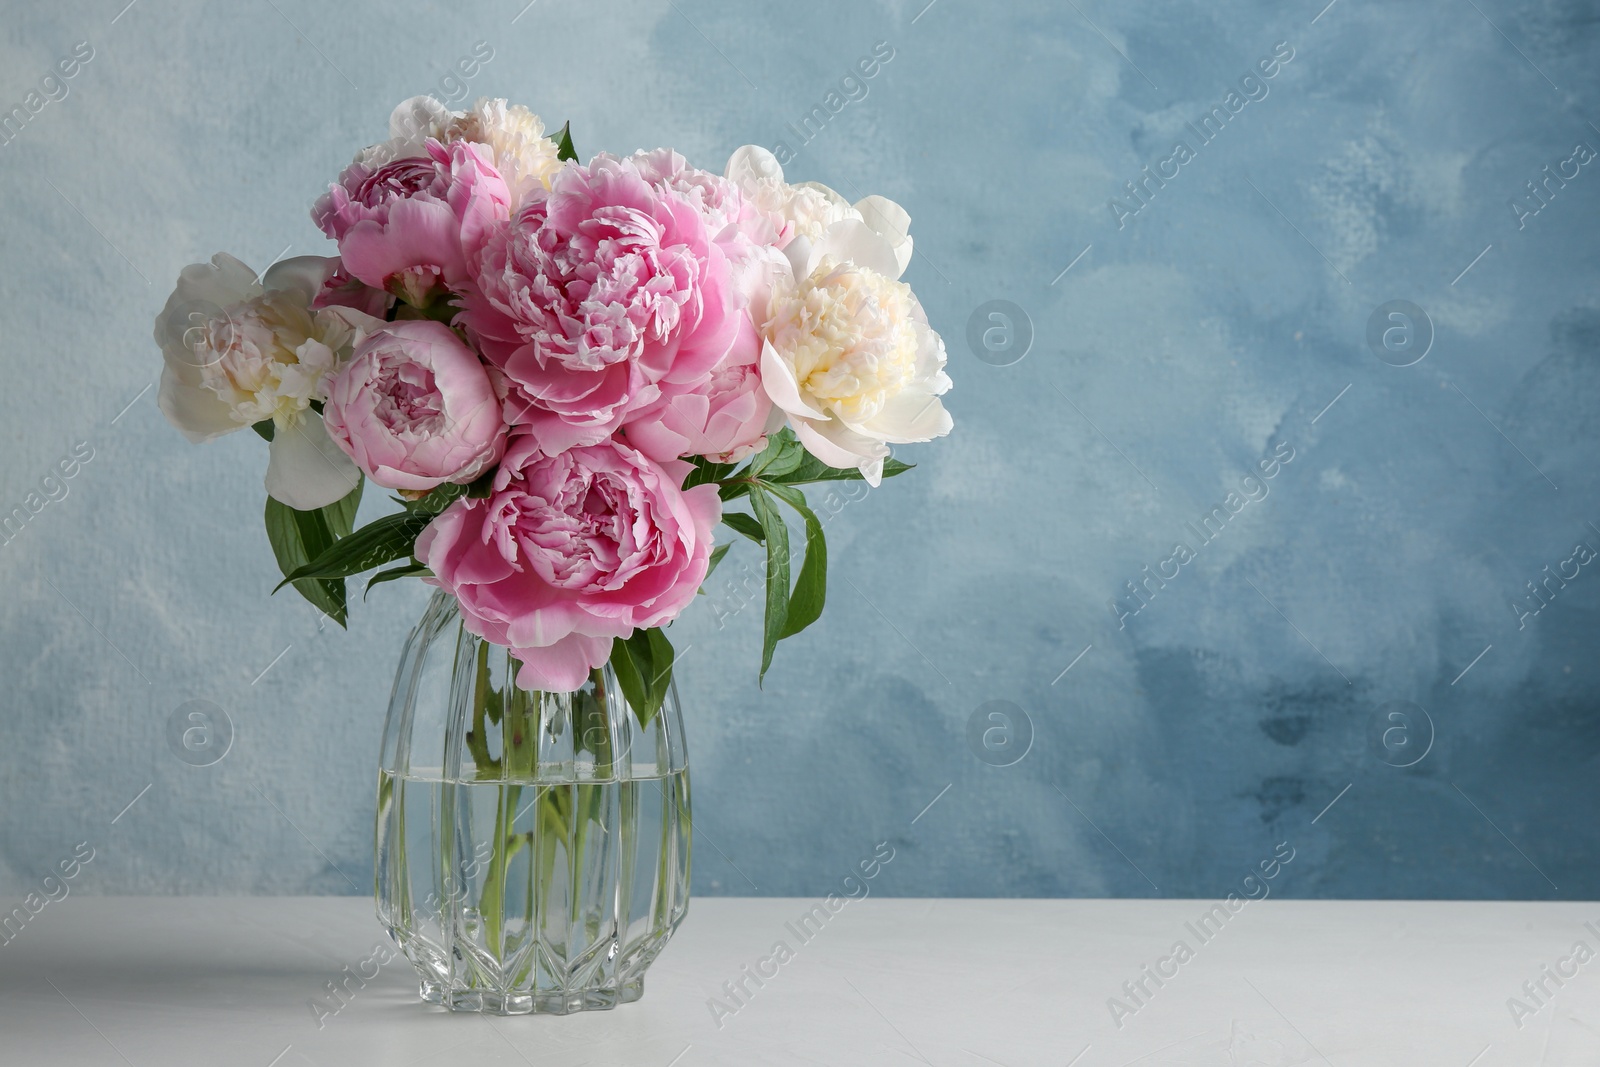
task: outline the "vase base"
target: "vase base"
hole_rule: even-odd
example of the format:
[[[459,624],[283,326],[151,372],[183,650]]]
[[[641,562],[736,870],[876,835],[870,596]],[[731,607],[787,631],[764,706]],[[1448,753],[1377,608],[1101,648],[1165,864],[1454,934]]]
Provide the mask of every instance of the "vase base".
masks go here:
[[[557,992],[525,993],[475,989],[449,990],[438,983],[424,980],[418,993],[422,999],[456,1012],[469,1012],[505,1016],[535,1014],[565,1015],[583,1011],[609,1010],[620,1004],[631,1003],[643,996],[643,979],[639,976],[615,988]]]

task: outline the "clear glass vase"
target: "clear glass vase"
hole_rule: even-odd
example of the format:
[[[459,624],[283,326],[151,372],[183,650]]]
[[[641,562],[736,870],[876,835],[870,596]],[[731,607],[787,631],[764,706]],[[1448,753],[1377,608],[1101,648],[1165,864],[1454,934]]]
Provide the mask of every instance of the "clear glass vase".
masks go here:
[[[516,661],[504,650],[465,631],[454,598],[439,591],[406,643],[396,677],[383,738],[375,833],[375,894],[379,917],[420,974],[422,999],[456,1010],[501,1014],[556,1013],[609,1008],[641,997],[643,975],[688,910],[691,838],[687,754],[675,688],[653,716],[630,706],[609,663],[574,694],[529,692],[515,686]]]

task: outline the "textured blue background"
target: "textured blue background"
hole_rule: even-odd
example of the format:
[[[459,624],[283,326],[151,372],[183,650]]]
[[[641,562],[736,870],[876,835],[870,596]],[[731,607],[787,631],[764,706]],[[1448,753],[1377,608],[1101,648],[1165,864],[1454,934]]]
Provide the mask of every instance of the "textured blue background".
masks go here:
[[[755,686],[759,620],[719,583],[675,628],[694,765],[697,893],[822,894],[884,838],[898,849],[876,891],[904,895],[1216,895],[1287,840],[1297,853],[1275,888],[1280,895],[1534,898],[1600,896],[1596,809],[1599,576],[1591,564],[1521,629],[1510,603],[1582,538],[1600,548],[1600,266],[1595,245],[1600,162],[1591,162],[1522,227],[1507,201],[1581,142],[1600,149],[1600,15],[1576,0],[1284,3],[839,1],[793,6],[702,0],[387,5],[400,15],[300,0],[198,4],[105,1],[9,6],[0,25],[0,100],[9,108],[82,39],[96,56],[1,152],[1,511],[20,503],[76,441],[95,456],[0,554],[0,890],[19,898],[83,839],[97,849],[79,887],[96,892],[366,892],[376,745],[396,654],[426,595],[420,587],[382,586],[342,633],[290,596],[267,597],[277,577],[259,522],[266,449],[249,433],[195,448],[164,423],[146,389],[159,370],[149,327],[180,267],[224,248],[260,268],[282,253],[326,252],[307,207],[358,146],[379,139],[396,100],[432,89],[483,39],[495,56],[468,86],[571,121],[582,153],[670,144],[711,169],[747,141],[799,149],[788,175],[895,198],[912,212],[918,255],[908,275],[950,346],[954,435],[901,453],[920,467],[829,520],[834,580],[823,622],[783,647],[763,692]],[[1107,603],[1228,494],[1259,459],[1286,443],[1295,457],[1124,629]],[[1122,229],[1109,203],[1281,41],[1295,58]],[[1420,304],[1437,334],[1426,359],[1403,369],[1379,361],[1365,340],[1373,309],[1395,298]],[[191,698],[224,706],[237,732],[224,761],[193,769],[168,749],[166,720]],[[1026,358],[1003,368],[978,359],[966,340],[969,316],[990,299],[1020,305],[1034,333]],[[988,766],[968,744],[969,719],[987,701],[1012,701],[1031,724],[1031,750],[1013,767]],[[880,40],[895,57],[803,150],[789,131]],[[1427,711],[1381,747],[1388,701],[1411,701]]]

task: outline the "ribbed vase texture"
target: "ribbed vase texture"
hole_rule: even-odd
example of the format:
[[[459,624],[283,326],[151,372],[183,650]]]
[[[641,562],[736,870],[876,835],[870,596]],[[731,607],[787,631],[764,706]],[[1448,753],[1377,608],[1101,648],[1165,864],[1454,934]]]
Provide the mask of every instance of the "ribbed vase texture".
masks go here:
[[[557,694],[524,691],[515,686],[516,660],[463,629],[454,599],[441,592],[434,596],[403,651],[388,712],[379,774],[375,848],[375,893],[379,917],[420,974],[422,998],[456,1010],[514,1014],[605,1009],[640,998],[643,975],[687,912],[690,866],[690,822],[687,754],[675,688],[654,715],[642,715],[626,700],[610,665],[594,672],[582,691]]]

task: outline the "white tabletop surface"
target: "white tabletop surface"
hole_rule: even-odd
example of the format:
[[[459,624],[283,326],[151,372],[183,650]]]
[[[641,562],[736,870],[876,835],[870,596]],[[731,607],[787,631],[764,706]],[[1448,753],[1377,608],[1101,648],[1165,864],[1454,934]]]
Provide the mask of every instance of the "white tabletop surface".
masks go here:
[[[454,1015],[417,1001],[410,965],[398,956],[336,1013],[319,1017],[309,1004],[346,968],[369,958],[386,937],[361,898],[98,898],[75,896],[48,905],[0,950],[0,1064],[270,1067],[450,1064],[663,1067],[771,1064],[1105,1067],[1355,1065],[1423,1067],[1557,1067],[1600,1064],[1600,960],[1576,960],[1576,943],[1600,950],[1600,904],[1252,901],[1203,943],[1191,929],[1213,902],[1181,901],[867,899],[848,903],[805,943],[789,929],[817,900],[696,898],[682,928],[648,974],[644,999],[610,1012],[512,1018]],[[794,954],[739,1005],[722,991],[780,941]],[[1193,957],[1160,965],[1176,975],[1135,1002],[1121,990],[1182,940]],[[1130,1009],[1116,1023],[1107,1001],[1115,995]],[[1541,969],[1577,972],[1557,986]],[[1543,978],[1538,1005],[1521,987]],[[1513,1020],[1513,996],[1528,1008]]]

